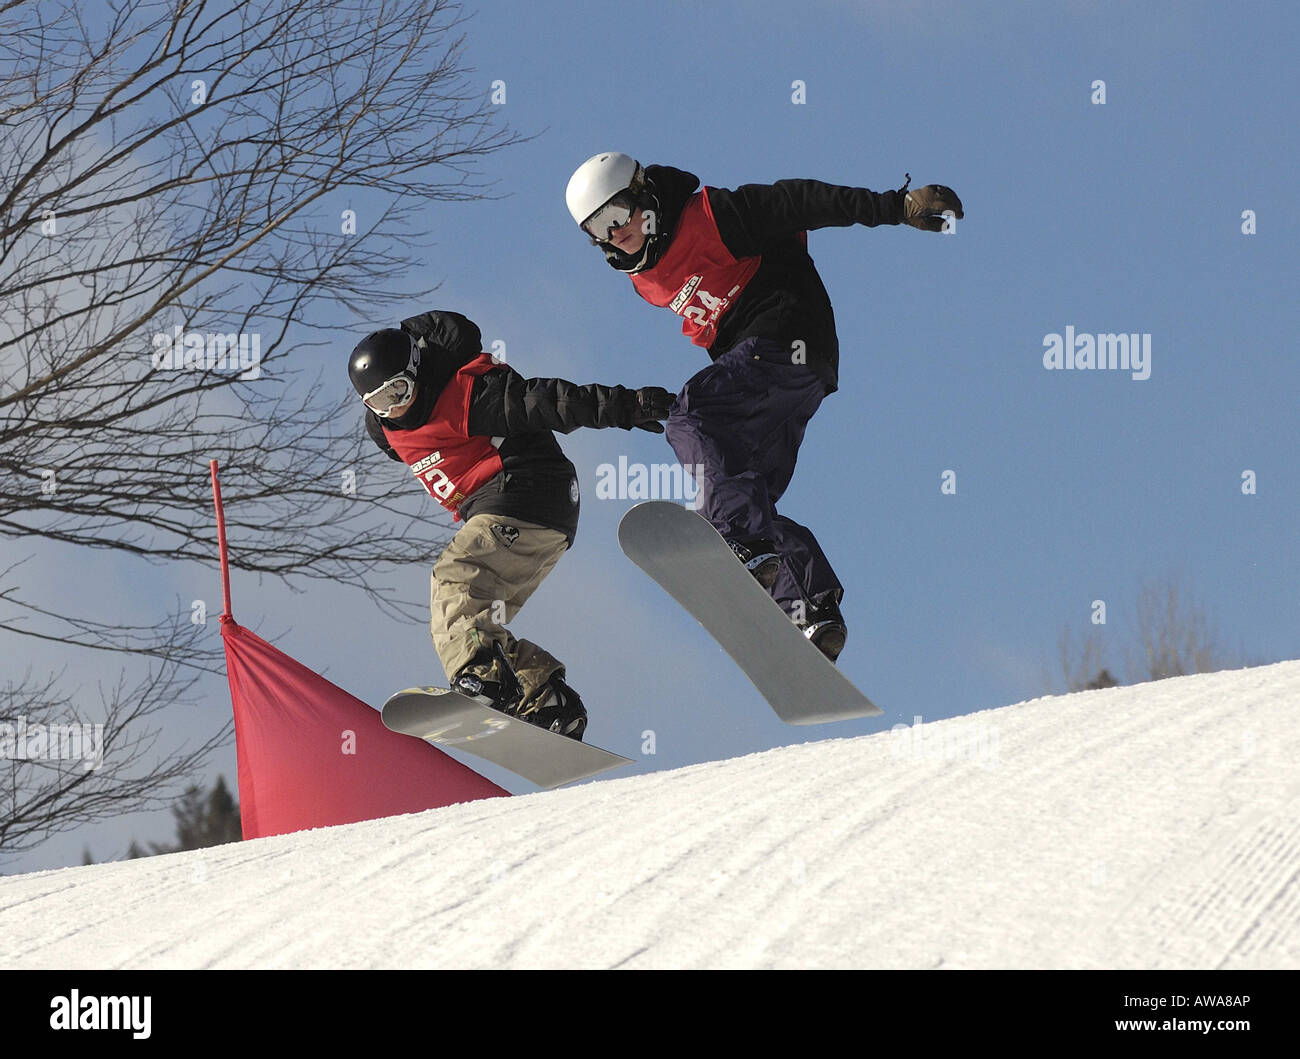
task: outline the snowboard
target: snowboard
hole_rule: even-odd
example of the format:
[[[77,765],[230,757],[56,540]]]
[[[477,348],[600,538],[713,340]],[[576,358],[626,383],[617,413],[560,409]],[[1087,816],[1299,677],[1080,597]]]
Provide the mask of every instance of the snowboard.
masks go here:
[[[394,731],[421,738],[439,747],[453,747],[499,766],[547,790],[631,763],[631,759],[544,729],[481,704],[459,692],[437,687],[416,687],[395,693],[385,702],[381,714],[383,725]]]
[[[624,552],[702,625],[741,669],[783,722],[794,725],[816,724],[879,715],[883,711],[857,689],[829,659],[818,650],[739,561],[725,540],[705,518],[681,505],[668,501],[648,501],[630,508],[619,522],[618,538]]]

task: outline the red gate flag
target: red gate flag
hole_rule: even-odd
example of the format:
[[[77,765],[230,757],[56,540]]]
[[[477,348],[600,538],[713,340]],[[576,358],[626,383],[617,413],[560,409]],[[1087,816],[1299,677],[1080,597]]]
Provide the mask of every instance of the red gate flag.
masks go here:
[[[231,615],[224,529],[216,462],[211,465],[222,563],[224,610],[220,620],[235,722],[239,796],[243,837],[248,839],[419,811],[487,797],[508,796],[508,792],[424,741],[385,729],[378,712],[236,623]]]
[[[385,729],[378,712],[223,615],[221,621],[236,728],[239,796],[244,839],[413,812],[508,792],[421,740]]]

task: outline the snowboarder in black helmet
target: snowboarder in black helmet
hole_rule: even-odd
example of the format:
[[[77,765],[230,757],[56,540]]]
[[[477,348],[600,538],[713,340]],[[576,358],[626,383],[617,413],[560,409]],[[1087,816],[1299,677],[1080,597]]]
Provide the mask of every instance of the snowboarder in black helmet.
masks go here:
[[[832,660],[837,658],[848,634],[839,607],[844,591],[811,531],[774,510],[790,481],[808,420],[838,384],[838,342],[830,300],[807,250],[807,231],[831,226],[905,224],[931,232],[947,231],[964,214],[958,195],[941,184],[909,190],[910,175],[898,190],[880,192],[807,180],[782,180],[770,185],[745,185],[732,190],[703,187],[695,175],[669,166],[642,166],[629,155],[606,151],[587,160],[572,175],[565,194],[570,213],[613,268],[628,275],[640,296],[681,316],[683,333],[708,351],[713,363],[690,379],[675,400],[665,433],[682,465],[699,469],[698,508],[810,639]]]
[[[401,321],[400,327],[372,332],[355,347],[349,360],[349,380],[366,405],[365,423],[369,435],[387,456],[406,462],[433,498],[464,522],[432,569],[431,635],[453,689],[548,729],[581,740],[588,716],[579,696],[564,682],[564,665],[538,645],[513,636],[506,627],[572,543],[579,517],[579,490],[574,466],[564,455],[554,435],[584,427],[662,430],[672,395],[659,387],[582,386],[554,378],[526,378],[482,350],[480,328],[461,314],[437,310]]]

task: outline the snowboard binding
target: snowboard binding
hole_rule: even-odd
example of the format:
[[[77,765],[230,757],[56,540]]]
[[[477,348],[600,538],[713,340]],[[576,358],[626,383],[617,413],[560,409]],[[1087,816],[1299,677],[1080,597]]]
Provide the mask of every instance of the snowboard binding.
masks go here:
[[[523,697],[523,689],[500,644],[494,642],[491,649],[484,649],[462,669],[452,684],[452,689],[484,705],[508,714],[513,714]],[[493,676],[486,677],[471,669],[488,669]]]
[[[587,722],[587,712],[578,694],[562,679],[562,669],[551,676],[538,692],[527,702],[521,704],[513,714],[524,720],[553,732],[581,741]]]
[[[581,741],[587,722],[587,713],[578,694],[562,680],[563,670],[556,671],[527,701],[524,697],[524,690],[500,643],[494,642],[490,651],[482,652],[483,657],[468,664],[452,684],[452,689],[484,705],[548,730]],[[490,664],[492,677],[485,677],[476,672],[469,671],[471,666],[486,667]]]
[[[832,597],[819,606],[809,608],[806,612],[802,623],[798,623],[805,637],[812,643],[832,662],[836,662],[845,644],[847,636],[847,628],[838,604]]]
[[[780,569],[780,556],[773,541],[768,539],[757,539],[745,542],[730,540],[726,541],[740,561],[766,591],[770,591],[775,583]]]

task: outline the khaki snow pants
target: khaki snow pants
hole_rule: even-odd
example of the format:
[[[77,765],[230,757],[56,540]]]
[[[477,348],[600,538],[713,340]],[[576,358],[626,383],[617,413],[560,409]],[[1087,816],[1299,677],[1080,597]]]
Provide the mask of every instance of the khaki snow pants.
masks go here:
[[[524,689],[525,699],[532,697],[554,673],[563,673],[563,664],[535,643],[514,637],[506,627],[567,550],[567,539],[562,532],[505,516],[486,513],[472,516],[453,537],[433,568],[431,582],[431,632],[435,649],[451,681],[485,649],[500,642]],[[493,679],[493,664],[479,659],[470,670],[486,679]]]

